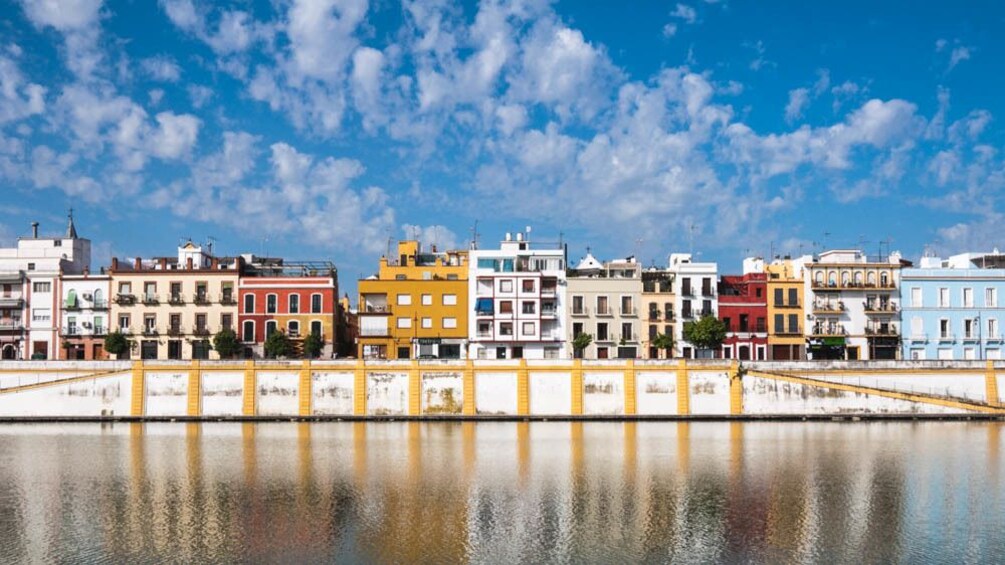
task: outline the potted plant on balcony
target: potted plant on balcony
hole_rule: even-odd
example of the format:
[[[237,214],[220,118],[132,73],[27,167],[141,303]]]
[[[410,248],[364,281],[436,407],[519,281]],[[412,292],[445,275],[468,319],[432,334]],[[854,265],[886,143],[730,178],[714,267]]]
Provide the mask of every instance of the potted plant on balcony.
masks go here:
[[[222,328],[213,338],[212,343],[213,349],[217,351],[221,359],[229,359],[235,357],[241,349],[241,345],[234,330],[230,328]]]
[[[575,336],[573,340],[574,356],[578,359],[582,359],[585,350],[593,341],[592,335],[585,333],[580,333]]]
[[[683,338],[700,350],[711,350],[713,353],[719,351],[726,336],[726,327],[724,322],[713,316],[705,316],[698,320],[685,323],[683,330]]]
[[[117,330],[109,333],[105,338],[104,343],[104,350],[120,359],[121,359],[123,354],[130,350],[130,342],[122,332]]]

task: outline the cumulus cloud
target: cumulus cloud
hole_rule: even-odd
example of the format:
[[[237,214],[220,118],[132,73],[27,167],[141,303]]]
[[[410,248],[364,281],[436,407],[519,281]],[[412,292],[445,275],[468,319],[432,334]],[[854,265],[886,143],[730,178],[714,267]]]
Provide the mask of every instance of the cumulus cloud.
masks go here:
[[[437,251],[443,251],[461,249],[457,235],[452,230],[445,226],[437,224],[425,226],[413,224],[402,224],[401,229],[404,238],[409,239],[417,240],[423,244],[424,250],[431,250],[435,247]]]
[[[936,40],[935,48],[936,53],[948,53],[948,59],[946,73],[951,71],[962,62],[970,59],[976,49],[975,47],[962,44],[961,40],[955,39],[951,42],[943,38]]]
[[[64,55],[68,68],[81,79],[89,79],[97,70],[104,57],[97,44],[99,23],[102,0],[21,0],[26,17],[38,28],[52,27],[64,36]]]
[[[799,89],[790,90],[788,102],[785,108],[785,118],[787,122],[791,123],[802,117],[804,111],[809,104],[810,100],[809,90],[806,88],[797,88]]]
[[[155,80],[163,82],[174,82],[178,81],[181,75],[181,69],[172,57],[163,55],[140,60],[140,66],[146,75]]]
[[[677,18],[688,24],[692,24],[696,22],[697,18],[697,11],[692,7],[681,3],[677,3],[673,11],[670,13],[671,17]]]

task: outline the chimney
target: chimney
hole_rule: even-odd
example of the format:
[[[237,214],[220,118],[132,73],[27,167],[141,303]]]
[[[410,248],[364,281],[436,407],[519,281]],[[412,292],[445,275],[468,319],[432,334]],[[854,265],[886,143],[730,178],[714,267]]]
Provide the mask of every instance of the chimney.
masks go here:
[[[142,269],[142,266],[141,257],[136,257],[134,260],[134,269],[138,271]]]
[[[118,269],[118,260],[116,257],[112,257],[111,264],[111,270],[113,271],[117,271]]]
[[[167,270],[167,257],[163,257],[159,259],[160,269],[163,270]]]
[[[213,257],[211,263],[212,269],[216,270],[219,269],[219,259],[215,257]]]
[[[193,268],[193,258],[189,256],[186,260],[186,269],[188,270],[192,270]]]
[[[36,239],[38,238],[38,234],[39,222],[33,222],[31,223],[32,233],[32,237]]]

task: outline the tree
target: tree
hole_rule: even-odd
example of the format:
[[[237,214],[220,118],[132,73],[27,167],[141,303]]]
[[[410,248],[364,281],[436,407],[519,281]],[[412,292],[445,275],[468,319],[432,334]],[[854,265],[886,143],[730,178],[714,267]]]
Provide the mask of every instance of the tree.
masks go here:
[[[292,352],[293,347],[291,342],[285,333],[280,330],[276,330],[267,337],[264,346],[264,350],[267,357],[275,358],[284,357],[288,357]]]
[[[652,338],[651,343],[652,346],[659,350],[665,350],[667,359],[671,357],[671,353],[674,346],[674,341],[672,336],[668,334],[658,334]]]
[[[110,333],[105,337],[104,344],[105,351],[121,359],[123,354],[129,351],[131,347],[131,343],[121,331],[117,330]]]
[[[574,353],[576,358],[582,358],[584,350],[591,344],[593,339],[591,335],[586,333],[579,333],[574,337],[573,341]]]
[[[213,347],[222,359],[227,359],[235,357],[240,350],[241,346],[236,333],[232,328],[224,328],[217,333],[213,338],[212,343]]]
[[[319,334],[311,331],[305,338],[303,342],[303,353],[305,358],[312,359],[316,358],[319,356],[324,345],[324,342]]]
[[[726,337],[727,329],[725,323],[713,316],[704,316],[700,320],[685,323],[683,330],[683,338],[699,349],[718,351]]]

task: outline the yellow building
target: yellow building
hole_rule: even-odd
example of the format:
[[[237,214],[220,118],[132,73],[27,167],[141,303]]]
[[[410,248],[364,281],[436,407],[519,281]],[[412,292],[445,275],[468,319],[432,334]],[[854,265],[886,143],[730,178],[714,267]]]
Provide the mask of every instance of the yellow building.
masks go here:
[[[805,339],[803,332],[805,299],[803,278],[806,264],[812,261],[811,255],[794,259],[777,259],[764,267],[767,274],[768,314],[768,338],[769,358],[773,360],[794,360],[805,359]]]
[[[673,351],[660,350],[655,347],[652,342],[655,337],[660,334],[674,337],[674,303],[673,282],[674,274],[665,269],[649,269],[642,272],[641,314],[646,328],[643,339],[642,353],[644,358],[649,359],[669,358],[673,356]]]
[[[440,358],[449,359],[463,358],[467,345],[468,317],[468,251],[437,252],[434,246],[430,252],[423,252],[418,241],[399,241],[397,259],[381,257],[378,275],[359,281],[358,319],[359,323],[358,354],[361,358],[380,359]]]

